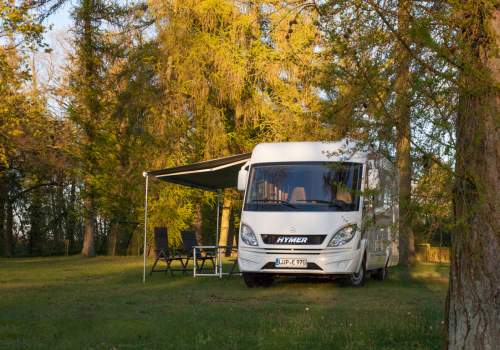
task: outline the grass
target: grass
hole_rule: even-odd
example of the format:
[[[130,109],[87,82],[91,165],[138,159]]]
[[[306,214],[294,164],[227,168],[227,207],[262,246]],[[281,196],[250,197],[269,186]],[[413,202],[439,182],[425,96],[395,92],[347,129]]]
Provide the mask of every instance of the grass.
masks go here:
[[[161,273],[153,275],[144,286],[141,281],[141,259],[134,257],[100,257],[92,259],[77,257],[0,259],[0,349],[441,349],[443,341],[443,313],[447,282],[448,269],[447,265],[421,264],[410,272],[400,268],[391,269],[389,279],[383,282],[369,280],[363,288],[344,287],[338,282],[316,282],[285,279],[266,289],[247,289],[240,277],[229,278],[166,276]]]

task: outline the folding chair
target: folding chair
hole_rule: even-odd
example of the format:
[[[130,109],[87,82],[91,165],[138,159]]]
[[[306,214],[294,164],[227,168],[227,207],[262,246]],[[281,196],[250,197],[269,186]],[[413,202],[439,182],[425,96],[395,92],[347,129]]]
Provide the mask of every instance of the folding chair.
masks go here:
[[[180,261],[183,267],[182,272],[184,269],[184,258],[179,255],[175,254],[169,249],[168,242],[168,233],[167,228],[163,227],[155,227],[154,230],[155,250],[156,259],[150,272],[150,276],[154,272],[166,272],[170,271],[172,276],[174,269],[170,268],[173,261]],[[159,260],[165,261],[166,265],[166,269],[154,270]],[[179,271],[178,269],[174,271]]]
[[[186,259],[184,267],[186,270],[189,260],[194,258],[193,253],[193,247],[197,245],[196,235],[194,231],[182,231],[181,235],[183,243],[183,251],[185,255],[184,258]],[[214,268],[215,268],[215,256],[211,253],[204,251],[197,250],[196,257],[196,269],[203,270],[204,265],[207,260],[211,261]],[[201,260],[201,266],[198,264]]]

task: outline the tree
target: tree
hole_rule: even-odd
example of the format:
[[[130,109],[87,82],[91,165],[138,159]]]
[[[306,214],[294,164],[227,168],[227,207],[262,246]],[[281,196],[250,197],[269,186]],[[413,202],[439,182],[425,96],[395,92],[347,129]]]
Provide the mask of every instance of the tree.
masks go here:
[[[14,230],[15,226],[14,213],[16,206],[16,195],[18,191],[22,172],[33,167],[38,159],[38,154],[43,153],[45,138],[40,133],[47,120],[41,101],[27,92],[23,85],[29,81],[29,71],[25,66],[27,59],[27,52],[41,43],[41,34],[44,28],[37,23],[29,13],[29,7],[22,3],[18,4],[11,0],[0,0],[0,193],[0,230],[3,240],[3,255],[12,256],[14,252]]]
[[[457,124],[456,179],[454,198],[456,226],[452,239],[452,258],[448,296],[447,313],[448,349],[495,349],[500,343],[498,302],[500,279],[499,261],[500,235],[500,96],[500,5],[497,1],[463,1],[456,3],[454,10],[458,20],[458,40],[460,51],[460,97]]]
[[[256,143],[268,140],[272,141],[311,139],[321,131],[317,117],[318,98],[311,83],[305,77],[316,64],[314,50],[317,32],[311,17],[295,15],[289,6],[271,1],[259,1],[248,3],[228,0],[220,1],[206,1],[150,1],[158,29],[158,39],[160,48],[159,73],[164,91],[164,97],[158,107],[158,124],[163,126],[156,129],[156,135],[162,134],[163,139],[170,141],[169,152],[170,165],[250,151]],[[222,213],[220,244],[227,245],[231,206],[230,191],[226,191]]]
[[[449,7],[443,4],[403,1],[368,1],[336,1],[326,2],[317,8],[321,15],[319,23],[325,32],[324,51],[330,62],[322,78],[321,86],[325,91],[326,98],[323,113],[332,127],[339,131],[340,137],[349,136],[360,139],[377,147],[389,159],[394,161],[400,173],[399,201],[400,217],[399,227],[400,239],[400,262],[404,264],[411,263],[414,253],[414,221],[415,209],[412,205],[412,183],[416,183],[421,176],[425,176],[430,167],[418,167],[414,160],[428,160],[444,168],[449,168],[447,160],[454,155],[454,123],[456,94],[454,66],[450,61],[448,52],[453,43],[453,30],[445,20],[450,18]]]
[[[411,77],[410,72],[411,56],[405,45],[409,43],[409,31],[412,6],[412,0],[399,0],[397,8],[398,32],[401,38],[397,45],[396,52],[396,74],[394,90],[396,95],[395,108],[395,121],[397,138],[396,145],[396,163],[399,174],[399,243],[400,263],[406,265],[413,262],[415,253],[414,246],[411,199],[412,177],[411,142]]]
[[[106,2],[98,0],[82,0],[74,13],[76,33],[75,42],[76,52],[72,59],[75,69],[70,69],[70,89],[69,96],[71,100],[68,116],[80,132],[78,144],[74,147],[80,165],[77,170],[77,174],[83,185],[82,198],[84,209],[84,237],[81,255],[91,257],[96,255],[96,238],[98,215],[102,214],[101,218],[109,224],[109,209],[106,213],[104,206],[112,202],[106,194],[109,177],[112,166],[126,167],[128,161],[127,152],[123,150],[118,156],[113,150],[124,145],[116,141],[119,132],[126,132],[126,124],[117,125],[114,112],[109,106],[120,97],[121,90],[115,91],[105,84],[112,82],[115,76],[113,70],[107,71],[119,59],[115,47],[120,45],[108,37],[113,37],[113,29],[120,26],[120,20],[125,24],[128,15],[133,15],[133,11],[128,11],[129,7],[122,7],[113,2]],[[103,29],[105,21],[107,29]]]
[[[98,137],[101,108],[100,97],[102,93],[101,89],[99,71],[101,60],[97,53],[98,41],[98,29],[99,17],[98,2],[91,0],[82,0],[81,4],[74,15],[77,25],[77,51],[79,74],[74,78],[78,89],[76,93],[78,101],[71,114],[74,121],[81,127],[83,132],[81,155],[84,190],[84,241],[81,255],[91,257],[96,255],[95,245],[96,219],[96,212],[95,199],[96,194],[94,178],[97,174],[97,158],[99,151],[94,140]]]

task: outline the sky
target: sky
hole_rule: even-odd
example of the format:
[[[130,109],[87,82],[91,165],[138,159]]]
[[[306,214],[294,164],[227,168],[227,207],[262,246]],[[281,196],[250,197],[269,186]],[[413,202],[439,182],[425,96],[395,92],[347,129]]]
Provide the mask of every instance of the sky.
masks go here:
[[[54,14],[47,19],[45,25],[53,25],[53,30],[68,29],[72,24],[71,12],[73,7],[72,1],[69,1],[64,5]],[[49,29],[47,34],[51,32]]]
[[[37,79],[39,83],[50,88],[54,88],[58,86],[63,75],[63,70],[67,61],[67,53],[70,48],[71,30],[74,20],[70,17],[73,6],[72,1],[69,1],[51,16],[46,19],[43,24],[46,27],[44,35],[45,42],[52,51],[46,54],[43,49],[39,49],[35,56],[35,62]],[[49,97],[48,101],[49,107],[55,114],[58,114],[59,107],[55,99]]]

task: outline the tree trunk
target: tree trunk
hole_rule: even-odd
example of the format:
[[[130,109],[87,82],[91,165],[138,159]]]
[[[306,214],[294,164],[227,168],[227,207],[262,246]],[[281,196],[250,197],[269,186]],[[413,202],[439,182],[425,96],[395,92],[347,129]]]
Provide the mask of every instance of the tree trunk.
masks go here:
[[[56,224],[54,228],[54,240],[55,244],[54,248],[56,253],[62,253],[65,251],[64,246],[64,239],[65,235],[64,224],[64,219],[61,215],[61,213],[66,213],[67,209],[66,202],[64,194],[64,181],[63,177],[59,175],[58,178],[58,182],[62,185],[55,188],[55,199],[53,208],[55,209],[55,214],[58,218]]]
[[[2,244],[3,255],[6,257],[12,257],[12,244],[13,240],[12,233],[13,218],[12,207],[12,203],[10,203],[9,193],[7,180],[7,176],[0,175],[0,234],[2,238]]]
[[[95,211],[93,198],[89,196],[89,197],[85,199],[85,206],[84,229],[84,239],[83,246],[81,254],[87,257],[93,257],[96,255],[95,248],[95,234],[96,228]]]
[[[202,231],[203,226],[202,205],[201,203],[197,203],[196,206],[193,223],[192,227],[195,232],[196,238],[198,244],[203,244],[204,241],[202,235],[203,229]]]
[[[6,197],[7,193],[5,192],[7,191],[4,180],[4,176],[0,173],[0,255],[2,256],[6,254],[4,254],[5,246],[5,223]]]
[[[499,123],[500,109],[500,95],[498,85],[500,81],[500,61],[497,49],[500,45],[500,9],[489,4],[469,1],[460,3],[458,11],[462,17],[460,37],[463,51],[464,70],[462,70],[460,100],[457,124],[456,179],[454,198],[456,221],[456,228],[452,238],[452,257],[447,305],[447,315],[448,349],[498,349],[500,342],[500,333],[498,327],[500,323],[499,301],[500,295],[500,263],[499,259],[500,239],[500,127]]]
[[[112,223],[107,237],[107,255],[114,256],[116,256],[117,252],[118,234],[119,236],[120,225],[117,223]]]
[[[79,18],[82,23],[82,35],[80,45],[81,50],[79,54],[83,72],[83,105],[85,113],[83,127],[86,138],[83,155],[84,167],[88,179],[84,181],[84,187],[85,197],[84,239],[82,251],[82,255],[90,257],[95,256],[96,219],[95,212],[95,190],[91,182],[96,173],[97,160],[95,156],[96,151],[94,142],[96,135],[96,126],[98,122],[100,109],[99,102],[99,92],[97,86],[98,80],[98,75],[95,51],[95,30],[93,20],[94,14],[96,10],[96,3],[92,0],[83,0]]]
[[[411,100],[410,91],[410,63],[411,59],[410,54],[403,43],[398,43],[396,64],[397,66],[395,86],[396,98],[395,106],[396,110],[397,143],[396,147],[397,157],[397,166],[400,178],[399,187],[399,239],[400,263],[406,265],[413,263],[415,255],[414,240],[412,226],[411,199],[411,187],[412,167],[410,150],[411,130],[410,107]],[[412,4],[412,0],[400,0],[398,4],[398,29],[402,39],[408,42],[408,34],[410,17]]]
[[[230,256],[235,257],[237,256],[237,250],[236,250],[238,243],[238,234],[236,231],[232,236],[232,249],[230,253]]]
[[[69,202],[66,207],[67,208],[66,213],[66,223],[65,228],[66,238],[69,242],[69,251],[73,250],[75,238],[76,226],[78,222],[76,219],[76,210],[75,206],[76,200],[76,185],[74,180],[72,178],[70,186]]]
[[[231,191],[227,189],[224,194],[222,211],[221,220],[220,232],[219,241],[219,245],[229,247],[232,243],[229,239],[229,230],[230,226],[231,208],[232,204]],[[227,256],[230,250],[226,249],[225,255]]]
[[[38,256],[42,254],[43,250],[42,246],[46,241],[43,236],[43,224],[44,216],[42,210],[42,203],[41,194],[39,189],[34,189],[31,194],[31,202],[29,208],[29,216],[30,228],[28,232],[29,244],[28,246],[29,254],[33,256]]]
[[[7,198],[5,216],[6,216],[5,220],[4,241],[4,256],[9,257],[13,257],[13,244],[14,240],[13,235],[13,204],[11,198],[7,193]]]

